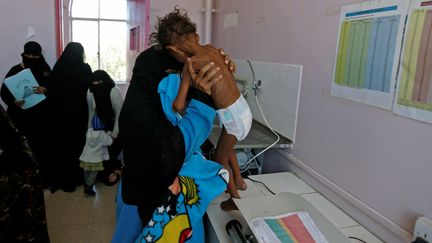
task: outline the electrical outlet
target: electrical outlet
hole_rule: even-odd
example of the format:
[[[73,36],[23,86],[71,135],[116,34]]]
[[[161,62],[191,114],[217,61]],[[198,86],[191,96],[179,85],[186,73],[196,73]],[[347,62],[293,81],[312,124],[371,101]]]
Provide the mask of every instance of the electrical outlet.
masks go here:
[[[413,237],[415,240],[418,236],[419,237],[429,242],[432,242],[432,220],[425,217],[420,217],[416,220],[415,227]]]

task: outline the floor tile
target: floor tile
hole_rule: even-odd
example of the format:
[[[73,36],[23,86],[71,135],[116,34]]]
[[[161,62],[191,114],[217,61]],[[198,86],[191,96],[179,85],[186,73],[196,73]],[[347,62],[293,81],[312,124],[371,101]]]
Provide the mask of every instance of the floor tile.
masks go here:
[[[77,225],[73,226],[65,226],[55,227],[49,228],[50,240],[51,243],[90,243],[89,238],[90,240],[90,234],[91,230],[89,225]]]
[[[71,193],[67,193],[60,190],[53,193],[47,190],[44,191],[46,211],[48,225],[48,229],[51,243],[101,243],[110,242],[115,225],[115,204],[116,186],[110,187],[99,184],[95,186],[96,196],[92,197],[86,196],[83,192],[83,186],[78,187],[76,191]]]

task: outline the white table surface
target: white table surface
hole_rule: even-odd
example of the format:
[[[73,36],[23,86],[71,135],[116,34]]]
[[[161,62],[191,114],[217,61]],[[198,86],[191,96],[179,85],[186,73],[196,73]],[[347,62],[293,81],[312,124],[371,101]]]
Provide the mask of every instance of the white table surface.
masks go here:
[[[378,238],[371,233],[364,227],[350,217],[327,199],[304,182],[295,175],[289,172],[283,172],[281,173],[275,173],[250,176],[251,179],[259,181],[267,185],[274,193],[287,192],[298,194],[308,201],[344,234],[348,237],[353,236],[369,243],[383,243]],[[239,211],[235,211],[225,212],[220,209],[220,202],[228,198],[228,194],[224,194],[214,200],[207,210],[207,214],[211,225],[218,240],[210,239],[209,241],[213,243],[213,241],[223,243],[232,242],[230,238],[226,233],[225,226],[230,220],[235,219],[239,221],[243,227],[243,232],[248,234],[252,231],[248,227],[245,220]],[[241,198],[259,197],[272,195],[262,184],[246,180],[249,188],[245,191],[240,191]],[[349,239],[354,243],[360,242],[355,239]]]

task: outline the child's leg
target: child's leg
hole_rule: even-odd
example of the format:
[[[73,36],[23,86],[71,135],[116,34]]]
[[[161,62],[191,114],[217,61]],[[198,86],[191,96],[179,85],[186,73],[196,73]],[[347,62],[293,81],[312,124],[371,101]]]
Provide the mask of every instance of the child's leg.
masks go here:
[[[97,171],[94,171],[84,170],[84,176],[85,182],[84,189],[84,193],[88,195],[93,196],[95,195],[95,191],[93,190],[93,186],[95,183],[96,178],[97,174]]]
[[[232,170],[233,175],[235,184],[237,189],[242,190],[244,190],[243,191],[247,189],[247,185],[243,179],[241,175],[240,169],[238,163],[238,161],[236,155],[235,150],[232,150],[229,157],[229,163]]]
[[[85,185],[90,186],[94,185],[95,184],[96,176],[98,171],[94,171],[84,170],[85,184]]]
[[[234,173],[238,173],[233,171],[234,168],[230,168],[229,160],[230,156],[233,152],[233,148],[237,140],[235,136],[231,135],[226,132],[225,128],[223,128],[216,149],[214,158],[216,162],[220,163],[223,167],[229,171],[229,178],[228,191],[231,196],[232,197],[236,198],[240,198],[240,196],[235,185],[233,174]],[[238,169],[238,165],[236,168]]]

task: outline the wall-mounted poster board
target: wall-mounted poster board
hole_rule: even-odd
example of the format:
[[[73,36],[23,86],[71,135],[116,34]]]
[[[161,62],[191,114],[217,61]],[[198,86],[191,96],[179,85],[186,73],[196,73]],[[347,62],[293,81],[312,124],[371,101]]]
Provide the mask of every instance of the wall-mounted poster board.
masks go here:
[[[369,1],[356,4],[348,5],[342,7],[341,12],[335,63],[331,94],[335,96],[390,110],[393,104],[396,78],[399,58],[402,42],[404,22],[408,7],[407,1]]]
[[[432,1],[417,1],[410,1],[408,15],[399,71],[398,82],[395,102],[393,108],[394,113],[419,120],[430,123],[432,123]]]

